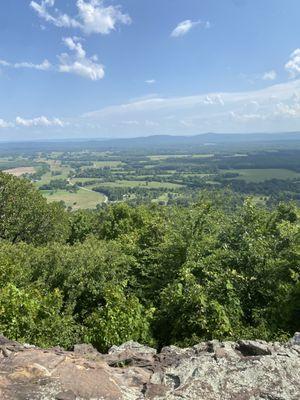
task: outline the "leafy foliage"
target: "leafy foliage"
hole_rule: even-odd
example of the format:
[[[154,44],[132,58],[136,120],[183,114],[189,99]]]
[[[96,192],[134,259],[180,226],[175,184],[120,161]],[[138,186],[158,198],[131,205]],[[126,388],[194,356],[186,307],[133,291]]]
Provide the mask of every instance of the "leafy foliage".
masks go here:
[[[22,241],[39,245],[54,241],[64,241],[68,236],[68,226],[66,223],[67,217],[63,209],[58,203],[49,205],[40,193],[29,182],[24,179],[18,179],[11,175],[0,173],[0,238],[9,240],[13,243]]]
[[[18,289],[13,284],[9,284],[0,290],[0,330],[9,337],[21,341],[28,341],[36,344],[40,346],[50,346],[54,343],[67,347],[70,347],[77,335],[76,328],[72,315],[66,314],[63,310],[63,300],[61,294],[57,289],[52,292],[45,294],[37,289]]]
[[[155,205],[132,207],[120,202],[95,211],[79,211],[72,213],[55,204],[50,207],[27,181],[0,174],[0,181],[0,331],[12,338],[42,346],[61,345],[69,348],[77,341],[88,341],[104,352],[113,344],[119,344],[130,339],[160,346],[168,344],[190,345],[205,339],[243,338],[283,339],[299,329],[300,303],[300,240],[299,209],[291,204],[283,203],[272,211],[256,206],[248,199],[242,206],[229,196],[203,196],[199,202],[187,207],[176,205],[165,207]]]

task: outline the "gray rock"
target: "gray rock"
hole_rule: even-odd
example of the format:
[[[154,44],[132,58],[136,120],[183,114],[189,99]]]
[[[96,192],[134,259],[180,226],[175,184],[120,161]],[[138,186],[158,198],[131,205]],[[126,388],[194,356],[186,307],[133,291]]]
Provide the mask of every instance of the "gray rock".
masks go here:
[[[32,349],[37,347],[34,345],[29,344],[25,343],[24,345],[23,343],[23,347],[26,349]]]
[[[76,400],[76,396],[73,392],[69,390],[70,391],[61,392],[57,394],[55,400]]]
[[[21,399],[44,400],[143,400],[296,400],[300,400],[300,348],[298,344],[267,343],[262,341],[250,341],[242,340],[237,343],[213,341],[201,343],[190,348],[183,349],[173,346],[165,347],[158,355],[155,350],[132,341],[111,349],[110,354],[92,357],[90,352],[95,350],[84,344],[74,348],[75,352],[58,352],[51,349],[47,351],[37,348],[25,348],[2,338],[2,348],[15,346],[15,351],[8,353],[6,357],[0,357],[0,399],[11,400]]]
[[[260,356],[271,355],[272,353],[271,347],[265,342],[261,341],[244,340],[240,340],[235,348],[243,354],[243,356]]]
[[[153,348],[143,345],[133,341],[129,341],[119,346],[113,346],[109,349],[108,354],[112,354],[124,352],[129,350],[134,352],[138,354],[138,353],[145,354],[156,354],[157,350]]]
[[[293,337],[290,341],[291,344],[294,345],[300,345],[300,332],[296,332]]]
[[[73,350],[75,354],[83,355],[94,354],[98,354],[98,351],[90,344],[77,344],[79,345],[75,345]]]

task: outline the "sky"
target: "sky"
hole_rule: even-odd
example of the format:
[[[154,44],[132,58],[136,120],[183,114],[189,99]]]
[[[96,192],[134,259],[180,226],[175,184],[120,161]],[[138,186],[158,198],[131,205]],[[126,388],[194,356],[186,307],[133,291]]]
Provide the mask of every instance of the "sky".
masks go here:
[[[239,133],[300,131],[300,0],[56,0],[10,0],[1,2],[0,9],[0,140],[19,140],[69,138],[119,138],[162,134],[179,135],[192,135],[210,132],[223,133]]]

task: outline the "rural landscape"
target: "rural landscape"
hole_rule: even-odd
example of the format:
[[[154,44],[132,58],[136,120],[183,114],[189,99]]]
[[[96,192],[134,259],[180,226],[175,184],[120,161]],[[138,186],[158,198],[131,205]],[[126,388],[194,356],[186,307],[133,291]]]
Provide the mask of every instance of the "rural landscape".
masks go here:
[[[26,147],[16,149],[12,144],[3,150],[0,165],[2,171],[18,176],[22,176],[30,180],[49,202],[53,201],[60,202],[69,210],[84,209],[95,209],[109,203],[124,202],[131,204],[156,203],[163,205],[184,204],[197,200],[203,191],[220,191],[229,190],[242,198],[249,195],[256,204],[271,206],[285,200],[299,202],[300,198],[300,136],[295,133],[288,138],[281,134],[261,138],[245,137],[241,143],[236,143],[235,138],[225,135],[211,135],[186,138],[164,137],[164,144],[161,143],[162,137],[128,140],[128,143],[116,140],[106,142],[78,143],[62,143],[63,151],[54,151],[59,143],[43,143],[42,149]],[[92,151],[91,147],[98,147],[99,151]],[[192,146],[187,143],[192,140]],[[81,149],[76,149],[80,145]]]

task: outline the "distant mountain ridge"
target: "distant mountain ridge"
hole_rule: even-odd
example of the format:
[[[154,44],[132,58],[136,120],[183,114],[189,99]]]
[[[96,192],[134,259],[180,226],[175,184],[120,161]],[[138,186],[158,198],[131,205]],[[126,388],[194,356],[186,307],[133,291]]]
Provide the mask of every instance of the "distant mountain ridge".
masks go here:
[[[76,139],[48,140],[13,142],[0,142],[0,153],[12,152],[33,151],[31,152],[42,151],[77,151],[81,150],[102,151],[124,151],[143,150],[164,151],[173,149],[177,151],[190,151],[204,149],[206,146],[233,145],[253,144],[258,143],[264,144],[296,143],[300,145],[300,132],[289,132],[285,133],[260,133],[238,134],[209,133],[190,136],[157,135],[142,137],[110,139],[82,139],[84,138]]]

